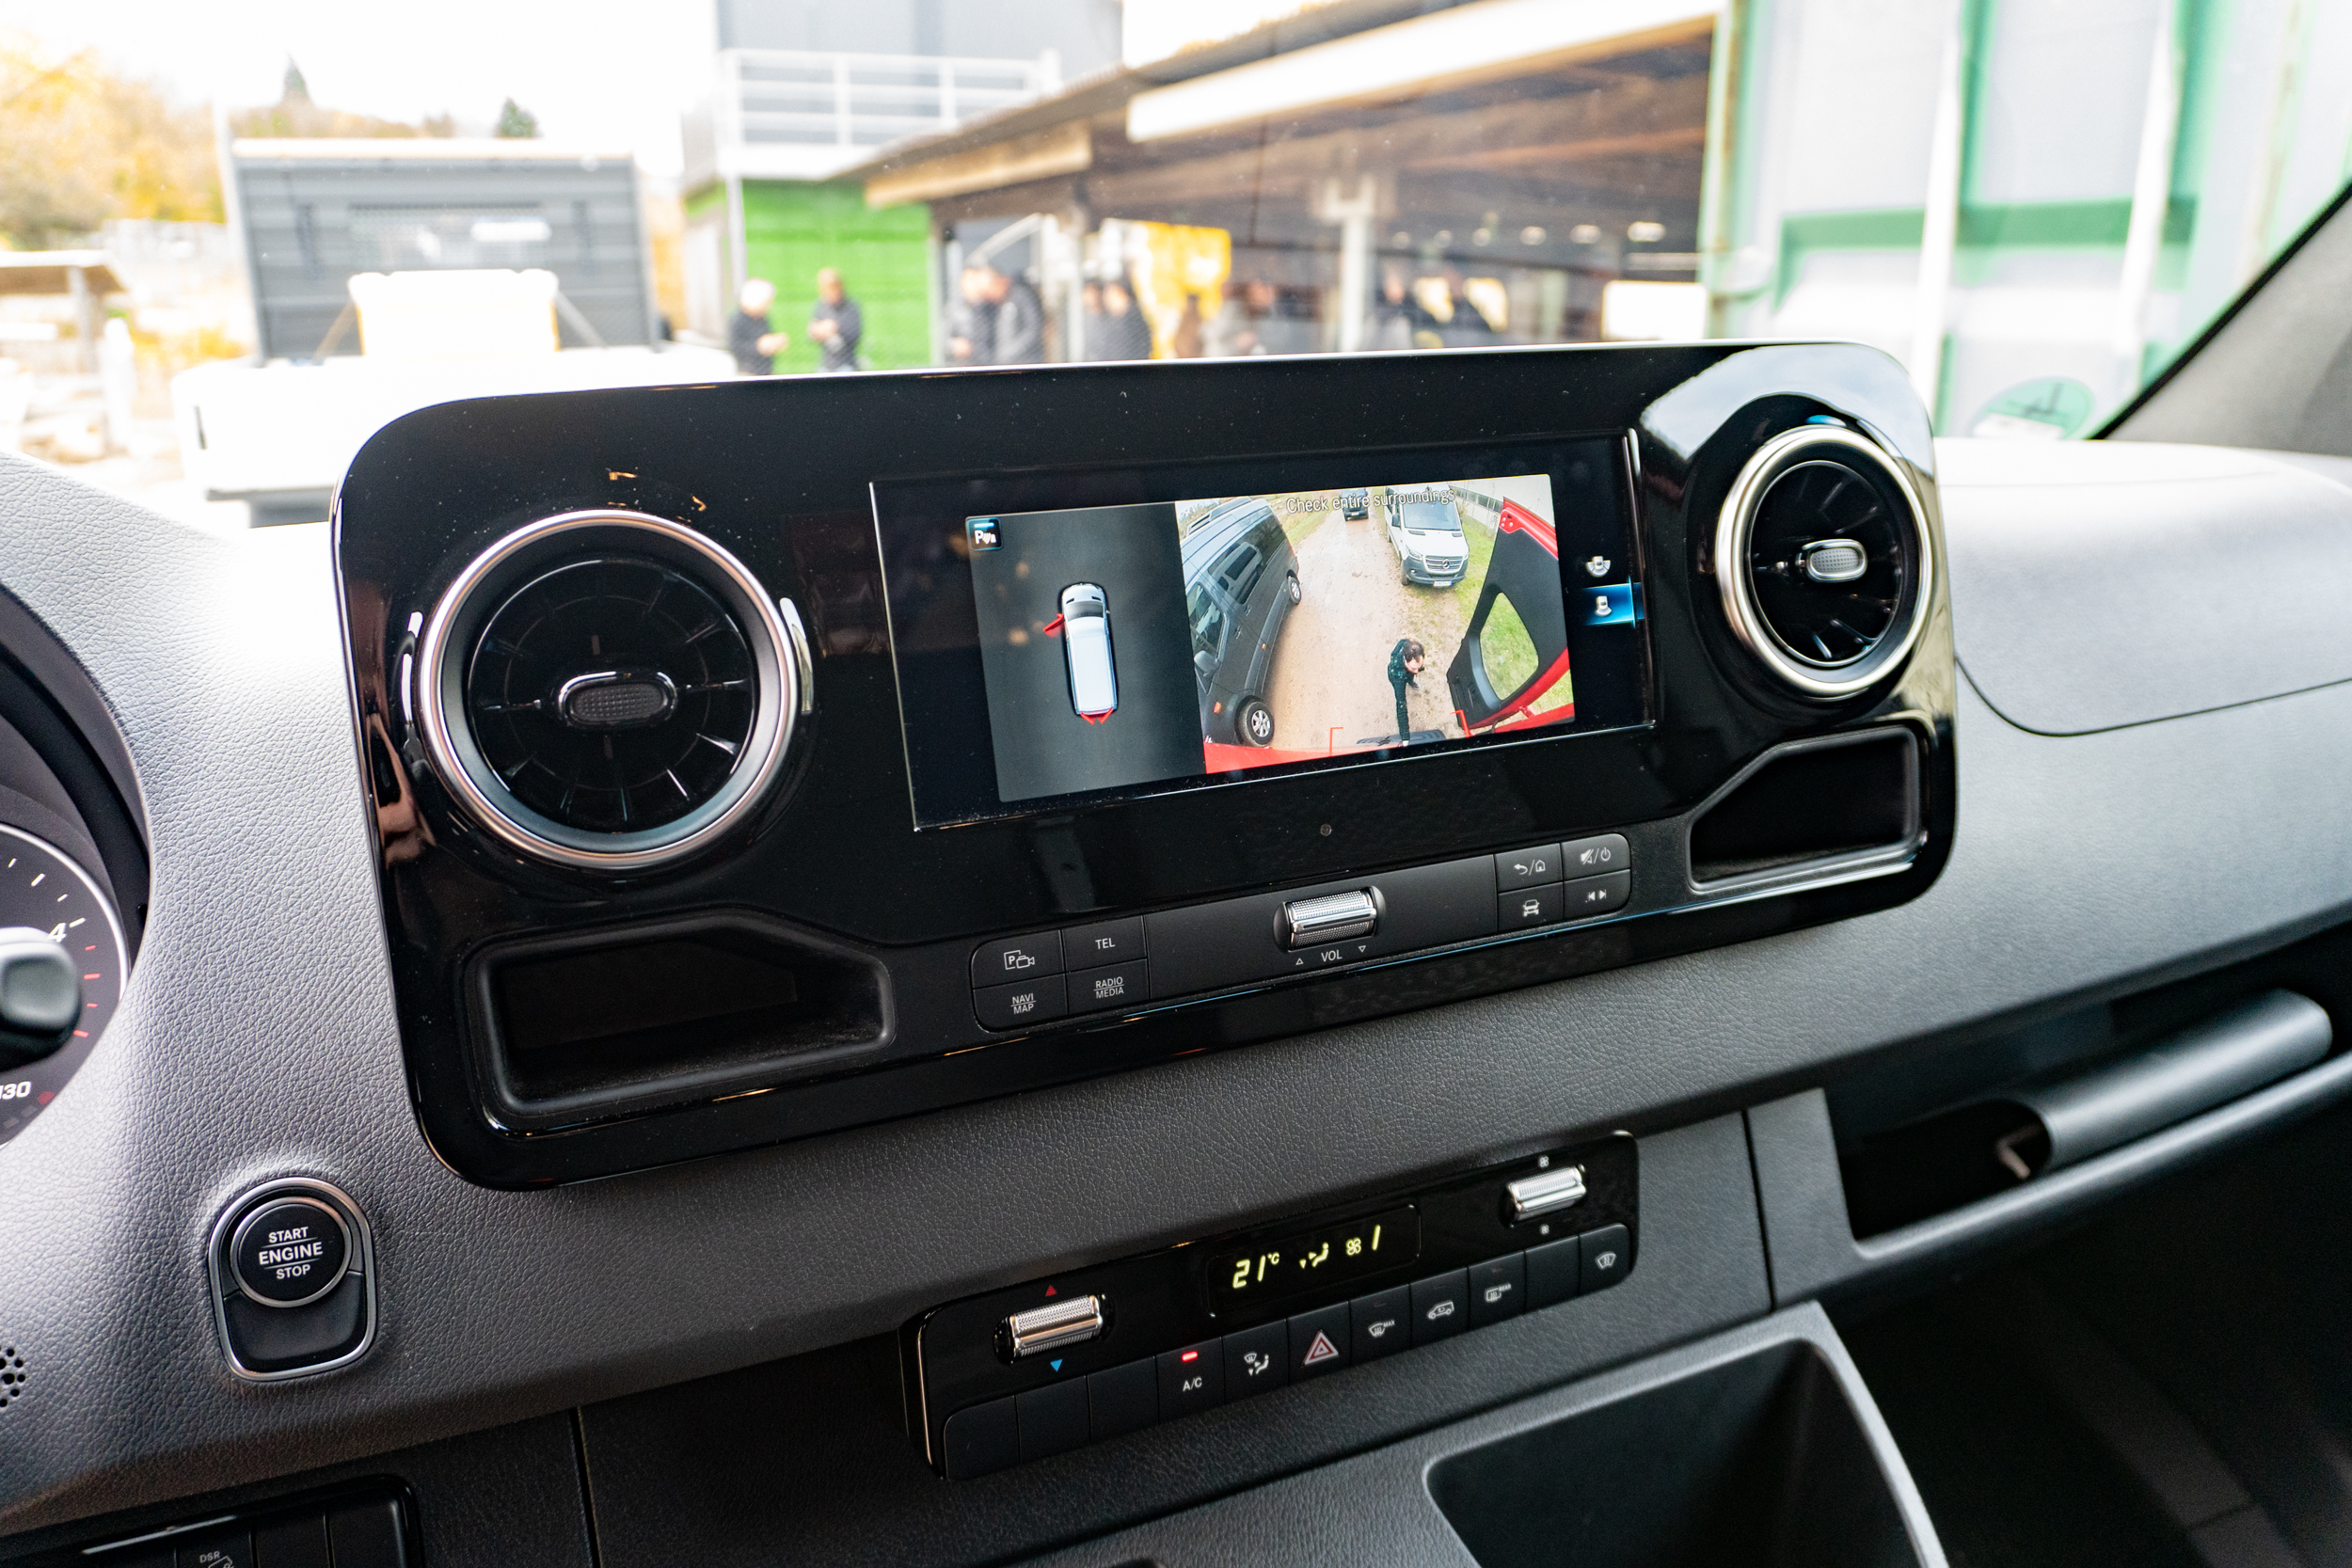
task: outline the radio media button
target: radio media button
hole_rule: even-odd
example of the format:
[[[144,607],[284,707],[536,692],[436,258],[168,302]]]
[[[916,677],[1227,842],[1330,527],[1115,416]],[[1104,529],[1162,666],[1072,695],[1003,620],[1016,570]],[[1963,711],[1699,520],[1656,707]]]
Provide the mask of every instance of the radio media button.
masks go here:
[[[1456,1271],[1416,1282],[1409,1287],[1411,1341],[1415,1346],[1423,1345],[1462,1333],[1469,1327],[1469,1288],[1465,1270]]]
[[[1149,999],[1149,964],[1143,961],[1076,972],[1067,977],[1069,1010],[1074,1014],[1140,1006]]]
[[[1525,1307],[1525,1260],[1521,1254],[1514,1254],[1470,1267],[1468,1272],[1470,1317],[1472,1327],[1483,1327],[1518,1315]]]
[[[1565,903],[1562,885],[1554,883],[1547,886],[1533,886],[1501,895],[1498,900],[1499,928],[1505,932],[1556,924],[1564,919]]]
[[[1581,879],[1565,883],[1565,918],[1573,920],[1610,912],[1624,906],[1630,897],[1630,872],[1617,872],[1607,875]]]
[[[1065,929],[1060,935],[1065,962],[1072,971],[1130,962],[1145,956],[1144,921],[1137,917]]]
[[[1554,844],[1498,854],[1493,857],[1498,892],[1506,894],[1519,889],[1558,882],[1563,879],[1561,846]]]
[[[1410,1288],[1400,1286],[1357,1298],[1350,1305],[1354,1362],[1364,1363],[1406,1349],[1409,1342]]]
[[[1213,1339],[1164,1353],[1157,1357],[1159,1416],[1163,1420],[1214,1407],[1223,1402],[1224,1393],[1222,1340]]]
[[[1278,1321],[1223,1338],[1225,1386],[1228,1399],[1238,1400],[1283,1386],[1289,1379],[1288,1330],[1285,1321]]]
[[[1630,849],[1624,835],[1611,833],[1568,841],[1561,847],[1561,862],[1564,876],[1570,879],[1583,878],[1629,869]]]
[[[1003,985],[1062,973],[1064,966],[1061,933],[1049,931],[983,943],[972,958],[972,983],[976,988]]]
[[[975,1014],[983,1026],[993,1030],[1016,1030],[1064,1017],[1067,1010],[1064,978],[1057,974],[1022,984],[982,988],[972,992]]]
[[[1343,1369],[1350,1363],[1349,1307],[1342,1303],[1293,1317],[1287,1322],[1291,1381],[1306,1381]]]

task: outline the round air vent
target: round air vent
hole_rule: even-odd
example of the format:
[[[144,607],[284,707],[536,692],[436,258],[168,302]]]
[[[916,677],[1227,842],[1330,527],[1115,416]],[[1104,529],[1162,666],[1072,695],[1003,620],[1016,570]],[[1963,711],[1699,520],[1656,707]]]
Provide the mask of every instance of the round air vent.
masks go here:
[[[551,518],[509,534],[468,567],[441,598],[418,644],[418,721],[429,753],[448,786],[487,830],[515,847],[564,865],[618,871],[650,868],[693,852],[749,812],[782,762],[805,680],[775,604],[740,562],[711,540],[669,520],[628,513],[582,513]]]
[[[1723,508],[1715,540],[1714,563],[1726,618],[1742,643],[1782,682],[1811,698],[1836,699],[1859,693],[1899,667],[1916,641],[1931,597],[1932,561],[1923,512],[1909,478],[1874,443],[1848,430],[1808,425],[1769,440],[1745,465]]]

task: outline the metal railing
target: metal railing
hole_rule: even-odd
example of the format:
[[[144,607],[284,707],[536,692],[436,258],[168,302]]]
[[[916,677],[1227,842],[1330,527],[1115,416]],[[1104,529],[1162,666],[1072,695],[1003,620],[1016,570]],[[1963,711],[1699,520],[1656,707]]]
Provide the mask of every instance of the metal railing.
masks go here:
[[[690,186],[715,179],[825,179],[899,139],[950,129],[959,122],[1059,90],[1058,60],[1050,53],[1029,60],[731,49],[719,52],[713,101],[688,123],[686,181]]]

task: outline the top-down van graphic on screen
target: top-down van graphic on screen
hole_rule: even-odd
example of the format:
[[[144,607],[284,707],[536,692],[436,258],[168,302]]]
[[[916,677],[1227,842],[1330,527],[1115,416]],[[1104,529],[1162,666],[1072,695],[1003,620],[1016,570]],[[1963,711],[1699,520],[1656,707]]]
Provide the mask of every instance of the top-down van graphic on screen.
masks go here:
[[[1081,582],[1069,585],[1060,594],[1059,606],[1071,700],[1074,712],[1090,722],[1103,722],[1116,711],[1119,702],[1117,675],[1106,596],[1101,585]]]

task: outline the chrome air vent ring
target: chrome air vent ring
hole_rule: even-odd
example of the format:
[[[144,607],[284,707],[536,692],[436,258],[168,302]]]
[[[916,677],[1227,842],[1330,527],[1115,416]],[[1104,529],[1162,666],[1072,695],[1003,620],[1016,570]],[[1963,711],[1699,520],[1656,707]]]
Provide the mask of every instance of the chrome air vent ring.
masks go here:
[[[807,680],[776,602],[738,558],[700,532],[671,520],[627,511],[590,511],[554,515],[510,532],[469,563],[438,598],[418,642],[413,711],[437,774],[469,818],[507,847],[558,865],[613,873],[648,871],[690,856],[723,836],[758,806],[784,762]]]
[[[1782,684],[1809,698],[1833,701],[1859,694],[1899,669],[1918,641],[1931,598],[1934,568],[1931,539],[1918,493],[1902,466],[1865,436],[1834,425],[1805,425],[1766,441],[1745,463],[1722,508],[1714,538],[1713,567],[1725,617],[1737,640]]]

